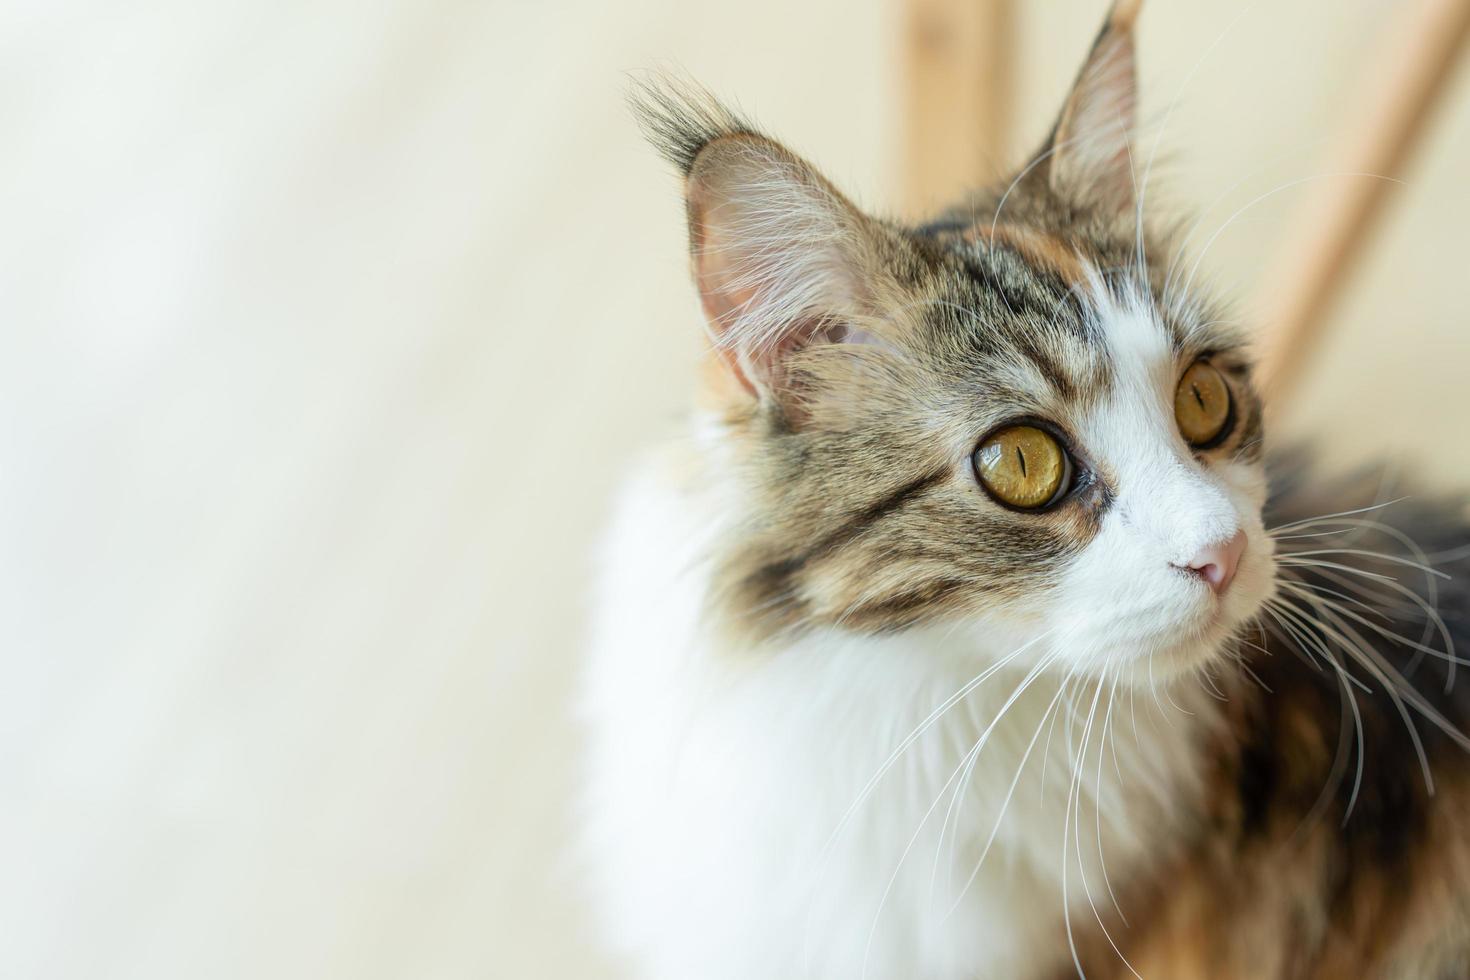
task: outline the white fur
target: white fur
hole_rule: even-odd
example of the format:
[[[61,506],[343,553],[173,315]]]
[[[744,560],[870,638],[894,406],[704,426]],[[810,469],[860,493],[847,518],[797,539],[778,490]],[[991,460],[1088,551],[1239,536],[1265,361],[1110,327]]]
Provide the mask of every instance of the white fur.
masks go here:
[[[1077,438],[1106,464],[1117,496],[1096,539],[1071,567],[1053,600],[1049,615],[1078,617],[1086,626],[1074,635],[1073,657],[1093,657],[1155,680],[1195,667],[1254,614],[1269,593],[1274,578],[1273,547],[1260,518],[1267,490],[1261,466],[1224,459],[1207,466],[1197,461],[1176,428],[1172,400],[1179,369],[1147,297],[1129,296],[1117,301],[1093,275],[1091,295],[1094,314],[1109,341],[1115,382],[1102,408],[1076,421]],[[1177,570],[1209,544],[1225,542],[1242,529],[1248,540],[1233,583],[1219,604],[1205,585]],[[1120,652],[1132,658],[1119,663]]]
[[[1108,887],[1169,847],[1198,793],[1194,754],[1216,705],[1197,683],[1175,683],[1167,705],[1151,696],[1136,669],[1162,655],[1170,674],[1195,665],[1262,600],[1271,567],[1259,521],[1260,475],[1233,463],[1209,472],[1194,462],[1173,428],[1170,395],[1177,370],[1146,305],[1097,302],[1118,366],[1135,364],[1093,417],[1075,421],[1083,445],[1117,477],[1119,495],[1096,539],[1069,571],[1040,622],[1014,616],[875,639],[824,633],[760,651],[727,648],[704,628],[708,554],[740,514],[738,489],[688,478],[663,456],[647,462],[624,491],[607,545],[583,708],[591,731],[584,825],[593,892],[605,934],[649,978],[1026,978],[1066,963],[1065,924],[1083,928],[1110,904]],[[1230,602],[1211,625],[1202,586],[1168,566],[1191,550],[1244,527],[1251,541]],[[718,438],[705,434],[705,451],[719,455]],[[949,699],[953,705],[925,728],[924,722]]]

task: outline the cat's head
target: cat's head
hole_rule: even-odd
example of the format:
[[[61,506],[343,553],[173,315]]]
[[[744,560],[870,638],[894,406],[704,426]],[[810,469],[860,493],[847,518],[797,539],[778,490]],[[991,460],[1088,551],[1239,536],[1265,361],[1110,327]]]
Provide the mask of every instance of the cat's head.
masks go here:
[[[1026,660],[1135,679],[1164,677],[1204,663],[1252,618],[1271,589],[1275,568],[1261,513],[1265,497],[1260,409],[1240,336],[1199,292],[1170,247],[1143,219],[1134,151],[1135,75],[1131,19],[1114,11],[1086,62],[1044,149],[1018,175],[921,227],[906,227],[865,214],[806,162],[697,91],[665,84],[645,87],[636,102],[647,131],[684,175],[693,273],[711,331],[711,366],[702,384],[714,465],[701,479],[721,481],[736,519],[717,556],[717,606],[728,623],[765,638],[817,630],[879,633],[933,628],[966,638],[993,657],[1030,644]]]

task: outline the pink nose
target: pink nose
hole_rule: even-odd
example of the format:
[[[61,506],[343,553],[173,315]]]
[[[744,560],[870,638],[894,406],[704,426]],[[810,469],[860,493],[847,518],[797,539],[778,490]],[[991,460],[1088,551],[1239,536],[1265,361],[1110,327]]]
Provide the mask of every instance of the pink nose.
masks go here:
[[[1239,560],[1245,549],[1247,540],[1243,531],[1237,531],[1233,537],[1227,541],[1207,545],[1185,564],[1175,566],[1198,575],[1218,595],[1223,595],[1235,576]]]

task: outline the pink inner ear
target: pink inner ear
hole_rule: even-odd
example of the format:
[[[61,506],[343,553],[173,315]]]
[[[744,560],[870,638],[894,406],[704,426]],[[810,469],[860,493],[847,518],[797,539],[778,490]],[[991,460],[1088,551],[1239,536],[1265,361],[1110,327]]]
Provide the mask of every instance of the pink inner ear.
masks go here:
[[[716,347],[722,359],[744,388],[753,395],[758,395],[760,386],[777,387],[781,384],[784,360],[798,349],[816,344],[853,342],[854,328],[822,316],[811,315],[795,317],[771,342],[758,347],[745,347],[730,342],[730,332],[740,317],[748,315],[762,299],[758,285],[742,283],[740,277],[748,274],[720,242],[696,227],[696,276],[703,308],[715,337]]]
[[[851,331],[841,325],[841,317],[856,306],[854,293],[860,278],[853,268],[853,242],[862,229],[857,213],[813,174],[786,159],[752,160],[751,148],[720,144],[706,153],[723,153],[728,159],[710,156],[691,176],[686,186],[693,270],[708,326],[718,354],[744,389],[751,394],[776,394],[784,387],[787,360],[796,350],[816,344],[852,342]]]
[[[877,337],[848,323],[820,316],[801,317],[791,322],[775,342],[763,348],[743,351],[728,342],[727,329],[758,300],[758,289],[754,286],[731,288],[725,275],[727,262],[716,258],[708,251],[701,251],[696,259],[698,280],[702,306],[715,334],[716,347],[722,359],[744,388],[752,395],[758,395],[757,380],[773,387],[780,384],[783,360],[799,349],[818,344],[864,344],[874,346],[888,346]]]
[[[756,300],[757,290],[753,285],[737,287],[730,282],[730,277],[723,267],[728,263],[711,257],[709,253],[702,251],[696,258],[696,274],[702,305],[709,323],[721,342],[734,323]]]
[[[714,345],[721,359],[746,391],[752,395],[758,395],[756,386],[743,367],[737,352],[727,341],[727,332],[734,322],[755,299],[756,291],[753,286],[733,287],[734,275],[725,244],[711,240],[705,225],[703,202],[691,193],[690,201],[691,213],[690,229],[695,278],[706,319],[714,336]]]
[[[703,309],[714,335],[715,347],[721,358],[742,386],[752,395],[758,395],[758,390],[753,380],[748,375],[735,348],[727,342],[726,333],[730,326],[756,298],[755,287],[729,288],[728,261],[715,257],[714,250],[703,247],[697,240],[701,237],[696,230],[695,273]]]

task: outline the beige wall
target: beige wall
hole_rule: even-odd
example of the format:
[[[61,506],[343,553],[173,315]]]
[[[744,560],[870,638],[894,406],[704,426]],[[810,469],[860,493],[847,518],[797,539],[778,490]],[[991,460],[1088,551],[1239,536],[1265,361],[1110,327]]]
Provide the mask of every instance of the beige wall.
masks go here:
[[[592,540],[618,472],[635,448],[674,428],[689,390],[698,311],[685,281],[677,183],[640,143],[620,101],[624,70],[676,65],[734,99],[875,207],[892,200],[895,0],[456,4],[24,3],[0,11],[0,318],[7,344],[0,366],[3,679],[0,694],[0,977],[587,977],[604,975],[586,944],[573,878],[556,859],[566,832],[573,738],[568,714]],[[1390,3],[1364,0],[1151,4],[1142,26],[1146,116],[1181,94],[1164,139],[1173,201],[1211,207],[1204,232],[1271,187],[1332,166],[1323,137],[1351,116]],[[1470,78],[1465,73],[1310,378],[1294,428],[1321,433],[1338,458],[1420,458],[1437,481],[1470,480],[1462,377],[1470,347],[1461,310],[1470,201]],[[1101,16],[1101,0],[1024,3],[1021,95],[1027,140],[1039,138]],[[1244,307],[1298,195],[1287,190],[1248,212],[1217,240],[1205,267]]]

